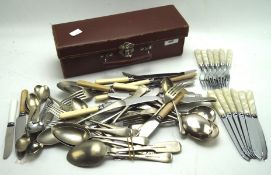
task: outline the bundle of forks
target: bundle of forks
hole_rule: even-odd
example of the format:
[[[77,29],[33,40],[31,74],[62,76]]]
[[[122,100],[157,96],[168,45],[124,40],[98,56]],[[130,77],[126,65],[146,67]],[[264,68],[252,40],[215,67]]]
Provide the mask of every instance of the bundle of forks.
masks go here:
[[[228,49],[226,52],[224,49],[215,49],[213,50],[209,49],[205,50],[197,49],[194,52],[196,59],[198,65],[201,71],[201,73],[199,77],[200,82],[203,88],[208,89],[216,89],[220,88],[227,87],[229,86],[230,78],[230,70],[232,62],[232,59],[233,55],[232,50]]]

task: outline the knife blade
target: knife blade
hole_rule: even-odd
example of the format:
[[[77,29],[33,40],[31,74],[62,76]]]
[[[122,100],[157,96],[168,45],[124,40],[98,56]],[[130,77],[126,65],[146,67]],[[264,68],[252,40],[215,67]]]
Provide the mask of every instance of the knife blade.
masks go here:
[[[250,159],[243,151],[240,145],[240,144],[237,139],[229,122],[227,118],[226,119],[226,114],[221,105],[219,101],[217,100],[216,102],[212,102],[212,104],[216,110],[220,117],[222,122],[224,125],[228,133],[236,148],[239,153],[245,160],[249,161]],[[216,95],[214,91],[212,90],[210,90],[207,92],[209,97],[213,97],[216,98]]]
[[[242,130],[241,124],[238,117],[237,110],[235,106],[234,102],[232,98],[230,90],[227,88],[222,88],[222,91],[226,101],[232,114],[231,115],[231,125],[233,126],[234,132],[238,134],[237,136],[239,140],[240,140],[243,147],[242,148],[246,155],[248,155],[250,157],[251,155],[249,151],[248,147],[245,140],[245,137]]]
[[[178,104],[180,101],[184,96],[184,92],[182,91],[180,91],[174,99],[166,104],[161,106],[161,109],[157,110],[159,111],[158,113],[153,115],[148,121],[144,123],[142,127],[141,127],[139,132],[138,135],[139,136],[149,137],[156,129],[162,121],[173,108],[174,107],[173,103]]]
[[[250,110],[247,101],[246,96],[244,91],[239,91],[238,93],[241,103],[244,113],[247,123],[248,132],[250,143],[250,147],[253,152],[253,154],[257,157],[255,158],[261,159],[261,147],[257,146],[257,136],[254,135],[256,131],[254,129],[254,123],[252,117],[250,115]]]
[[[15,126],[15,119],[17,111],[17,106],[18,104],[17,99],[13,99],[11,103],[9,114],[9,117],[7,126],[6,130],[5,141],[4,150],[3,159],[7,159],[10,155],[12,151],[13,145],[14,136]]]
[[[254,96],[252,91],[247,91],[246,94],[246,96],[250,111],[252,119],[251,121],[253,121],[254,130],[257,135],[255,136],[257,137],[259,142],[257,142],[257,144],[260,143],[262,152],[261,154],[262,154],[261,158],[264,160],[267,159],[267,149],[265,137],[260,123],[258,119],[257,112],[256,113],[256,108]]]
[[[15,140],[19,139],[25,132],[25,127],[27,120],[26,112],[25,108],[25,104],[26,98],[28,94],[28,91],[26,90],[22,90],[21,95],[19,109],[19,115],[16,120],[15,135]]]

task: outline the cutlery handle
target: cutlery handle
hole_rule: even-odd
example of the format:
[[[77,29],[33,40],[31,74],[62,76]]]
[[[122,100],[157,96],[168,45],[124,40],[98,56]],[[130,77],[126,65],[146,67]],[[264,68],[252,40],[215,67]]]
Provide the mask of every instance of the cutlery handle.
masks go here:
[[[128,77],[116,77],[118,78],[103,79],[101,79],[95,80],[95,83],[100,84],[111,84],[116,82],[123,83],[131,81],[130,80],[130,78]]]
[[[221,90],[220,89],[216,89],[215,92],[215,93],[217,97],[217,98],[226,114],[231,113],[229,106],[228,106],[226,101]]]
[[[227,88],[222,88],[223,93],[227,103],[229,107],[231,112],[234,113],[238,112],[237,111],[237,110],[234,104],[233,99],[232,99],[230,90]]]
[[[15,119],[17,115],[17,107],[18,103],[17,99],[13,99],[11,102],[10,111],[9,112],[9,116],[8,123],[14,123],[15,121]]]
[[[204,65],[207,67],[208,67],[210,63],[209,62],[208,57],[206,51],[207,50],[201,50],[201,53]]]
[[[231,49],[228,49],[227,51],[226,58],[226,62],[228,63],[226,63],[228,67],[230,67],[232,63],[232,61],[233,53]]]
[[[173,77],[172,77],[169,79],[173,82],[185,80],[194,78],[195,76],[196,78],[197,72],[190,72],[192,73],[188,73],[184,75]]]
[[[216,102],[212,102],[212,104],[216,110],[219,115],[221,116],[225,116],[225,113],[223,109],[218,100]],[[215,92],[212,90],[210,90],[207,92],[209,97],[217,98],[216,97]]]
[[[112,87],[115,89],[122,90],[132,91],[136,91],[139,87],[139,86],[132,85],[121,83],[114,83]]]
[[[107,94],[101,94],[103,95],[98,95],[94,97],[96,103],[97,102],[103,101],[109,99],[109,95]]]
[[[26,109],[26,107],[25,102],[28,95],[28,90],[24,89],[23,91],[22,89],[20,100],[20,113],[25,113]]]
[[[246,92],[246,96],[248,103],[250,111],[250,113],[254,116],[256,116],[257,115],[255,101],[254,97],[253,92],[249,90],[249,91]]]
[[[173,109],[174,105],[173,103],[178,104],[184,96],[185,94],[183,90],[181,90],[175,98],[171,101],[163,106],[163,108],[159,111],[157,115],[161,117],[162,118],[166,117],[169,112]]]
[[[60,113],[59,118],[60,120],[64,120],[76,118],[81,117],[83,115],[85,115],[96,112],[99,110],[99,106],[93,106],[95,107],[91,107],[83,109],[82,109],[71,111],[66,112],[62,113]]]
[[[243,110],[245,114],[250,114],[250,110],[247,102],[246,95],[244,91],[239,91],[239,93],[238,93],[241,103]]]
[[[213,50],[214,63],[217,67],[220,63],[219,56],[219,52],[216,48],[215,50]]]
[[[221,65],[225,65],[226,63],[226,58],[224,49],[219,49],[219,55],[220,63]]]
[[[151,80],[147,79],[144,80],[136,81],[135,82],[127,83],[127,85],[137,86],[142,85],[150,84],[151,82]]]
[[[207,49],[207,54],[209,62],[210,65],[213,66],[215,64],[214,59],[213,53],[211,49]]]
[[[76,83],[78,84],[76,85],[82,86],[84,87],[93,89],[102,91],[107,92],[108,92],[112,89],[108,86],[107,86],[99,84],[86,81],[82,80],[78,80]]]
[[[237,112],[242,113],[243,113],[243,110],[239,96],[237,91],[233,89],[229,90],[231,91],[231,95],[237,110]]]
[[[203,61],[201,53],[202,52],[198,49],[197,48],[194,52],[195,57],[198,64],[200,68],[202,68],[204,64]]]
[[[169,163],[171,162],[173,157],[171,153],[155,153],[153,154],[137,154],[133,155],[132,153],[132,155],[126,154],[109,154],[113,157],[120,158],[127,158],[143,160],[153,161],[165,163]]]

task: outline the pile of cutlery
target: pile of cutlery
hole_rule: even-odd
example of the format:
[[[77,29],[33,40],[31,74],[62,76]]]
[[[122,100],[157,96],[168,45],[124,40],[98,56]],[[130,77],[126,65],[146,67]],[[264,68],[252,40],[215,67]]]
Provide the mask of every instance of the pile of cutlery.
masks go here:
[[[215,119],[210,107],[206,106],[206,102],[213,102],[217,100],[212,97],[203,97],[202,95],[187,91],[186,87],[193,85],[196,74],[195,70],[183,72],[142,75],[135,75],[124,73],[124,77],[104,79],[97,80],[92,82],[82,80],[74,81],[67,81],[58,83],[57,87],[64,91],[65,98],[61,100],[57,100],[51,96],[49,87],[45,85],[35,85],[33,93],[29,93],[27,89],[21,92],[19,116],[15,121],[15,117],[17,115],[17,100],[12,102],[9,122],[8,122],[5,142],[4,159],[8,158],[11,153],[14,141],[14,131],[15,133],[15,149],[17,157],[20,160],[29,156],[37,156],[47,146],[52,146],[61,143],[67,146],[70,150],[67,158],[69,162],[77,166],[90,166],[98,162],[95,161],[103,160],[105,155],[121,159],[141,159],[168,163],[171,162],[173,153],[177,153],[181,151],[181,146],[179,142],[163,142],[152,145],[148,145],[148,140],[153,132],[157,130],[160,126],[178,126],[181,134],[190,136],[195,139],[205,141],[215,139],[219,132],[217,125],[214,123]],[[107,150],[108,152],[99,152],[100,158],[93,161],[89,161],[89,156],[86,151],[82,159],[87,159],[81,163],[77,161],[78,157],[73,157],[78,149],[85,152],[85,147],[91,147],[94,145]],[[191,105],[189,109],[181,113],[179,109],[183,106],[179,104]],[[87,103],[93,99],[100,104],[90,107]],[[200,106],[201,102],[204,102],[205,106]],[[192,128],[198,125],[202,126],[199,128]]]
[[[194,52],[196,59],[196,60],[201,71],[201,73],[199,77],[200,82],[203,88],[210,89],[214,89],[219,88],[228,87],[230,79],[230,69],[232,62],[232,57],[233,55],[231,50],[227,50],[226,53],[224,49],[216,49],[212,50],[210,49],[204,50],[196,49]]]
[[[219,115],[229,134],[235,146],[240,154],[245,160],[256,159],[263,160],[267,159],[267,148],[265,139],[262,128],[260,124],[257,116],[255,102],[254,97],[252,91],[237,91],[233,89],[223,88],[222,89],[210,90],[208,92],[208,96],[212,97],[216,97],[219,101],[213,103],[213,105]]]

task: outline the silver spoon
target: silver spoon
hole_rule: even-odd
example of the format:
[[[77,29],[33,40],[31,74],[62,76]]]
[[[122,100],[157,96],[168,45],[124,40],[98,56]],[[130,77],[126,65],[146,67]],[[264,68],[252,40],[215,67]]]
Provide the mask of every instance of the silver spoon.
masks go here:
[[[129,158],[146,160],[153,161],[157,161],[167,163],[172,161],[172,154],[170,153],[163,153],[143,154],[135,154],[131,155],[127,154],[120,154],[110,153],[109,148],[108,146],[107,146],[103,143],[99,141],[93,141],[95,140],[91,141],[87,141],[81,144],[76,146],[69,151],[67,155],[67,160],[72,164],[76,166],[83,167],[92,167],[100,165],[103,162],[107,156],[110,156],[114,158]]]
[[[23,152],[25,152],[30,144],[31,142],[30,137],[28,137],[25,133],[23,136],[16,140],[15,147],[16,151],[20,153]]]

